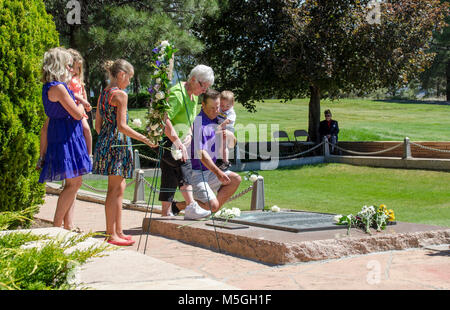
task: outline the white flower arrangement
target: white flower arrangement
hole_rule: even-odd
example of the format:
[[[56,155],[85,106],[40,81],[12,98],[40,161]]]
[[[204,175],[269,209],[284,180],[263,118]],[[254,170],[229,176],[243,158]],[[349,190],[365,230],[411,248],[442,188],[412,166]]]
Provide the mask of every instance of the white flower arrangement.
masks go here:
[[[388,210],[384,204],[382,204],[377,208],[370,206],[364,205],[360,211],[356,215],[350,214],[346,216],[342,215],[336,215],[333,220],[339,225],[348,225],[347,234],[348,234],[352,226],[360,227],[364,229],[366,233],[371,234],[370,227],[374,227],[378,231],[385,229],[386,225],[395,220],[394,210],[390,209]]]
[[[228,208],[221,209],[213,215],[215,216],[213,217],[219,218],[230,219],[235,217],[239,217],[241,213],[241,210],[238,208],[234,207],[230,209]]]
[[[182,152],[181,150],[176,148],[174,144],[171,147],[171,154],[175,161],[176,160],[180,160],[182,157]]]
[[[177,50],[166,40],[163,40],[157,47],[152,50],[152,66],[154,70],[150,87],[148,89],[151,98],[147,115],[147,124],[146,128],[148,137],[153,144],[158,145],[159,141],[162,137],[165,124],[164,121],[166,113],[169,107],[168,101],[171,78],[171,60],[174,54]]]
[[[132,122],[132,124],[136,127],[140,128],[142,125],[142,123],[140,119],[134,119]]]
[[[257,181],[258,177],[257,175],[253,174],[249,177],[249,180],[253,183]]]
[[[271,211],[274,212],[280,212],[281,209],[276,205],[275,205],[271,207]]]
[[[248,171],[246,175],[244,177],[245,180],[249,180],[250,182],[254,183],[259,179],[263,179],[263,177],[256,172],[254,171]]]

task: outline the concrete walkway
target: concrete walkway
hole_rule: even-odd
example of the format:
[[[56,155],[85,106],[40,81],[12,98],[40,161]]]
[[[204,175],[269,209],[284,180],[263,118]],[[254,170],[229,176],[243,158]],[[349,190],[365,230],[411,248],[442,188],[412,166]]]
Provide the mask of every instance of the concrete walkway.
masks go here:
[[[136,242],[134,246],[115,252],[114,256],[95,259],[83,267],[82,280],[94,289],[156,289],[165,290],[176,289],[189,290],[218,289],[269,290],[344,290],[350,289],[361,290],[450,290],[450,251],[449,244],[409,250],[381,252],[332,260],[274,266],[232,256],[162,237],[142,234],[142,223],[145,213],[140,211],[124,209],[123,214],[123,225],[125,233],[133,235]],[[104,232],[105,226],[104,206],[100,204],[76,200],[75,225],[86,232]],[[36,217],[46,221],[52,221],[58,196],[54,195],[46,195],[45,201]],[[152,216],[159,217],[159,213]]]

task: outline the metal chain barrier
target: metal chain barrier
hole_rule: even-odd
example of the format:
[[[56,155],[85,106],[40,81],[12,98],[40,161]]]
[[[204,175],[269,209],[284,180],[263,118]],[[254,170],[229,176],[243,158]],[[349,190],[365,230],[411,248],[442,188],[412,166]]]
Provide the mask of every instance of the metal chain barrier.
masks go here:
[[[351,154],[362,155],[372,155],[379,154],[383,153],[388,152],[397,148],[404,145],[401,143],[390,148],[384,150],[373,152],[359,152],[355,151],[347,150],[343,148],[339,147],[335,144],[333,144],[327,141],[327,145],[328,144],[342,151],[344,151]]]
[[[244,190],[239,193],[234,195],[227,200],[227,203],[239,198],[243,196],[249,192],[253,189],[253,185],[251,185],[246,189]]]
[[[433,151],[448,153],[450,153],[450,150],[445,150],[437,149],[422,145],[412,142],[409,143],[413,145],[414,145],[420,148]]]
[[[250,185],[247,189],[244,190],[239,193],[234,195],[227,200],[227,202],[229,202],[239,198],[243,196],[252,190],[253,186],[254,185]],[[150,190],[154,192],[159,193],[165,190],[161,189],[155,188],[144,178],[142,179],[145,185],[150,188]],[[181,190],[177,189],[176,191],[179,191],[182,192],[187,190]],[[204,191],[205,190],[201,190],[197,192]]]
[[[83,186],[95,192],[106,193],[108,192],[108,190],[98,189],[83,182],[82,181],[82,186]],[[133,179],[133,180],[126,184],[126,188],[130,186],[136,182],[136,179]]]
[[[83,186],[93,191],[103,193],[107,193],[107,190],[98,189],[83,182],[82,181],[82,186]]]
[[[244,148],[243,152],[249,155],[262,158],[263,159],[286,159],[294,158],[305,154],[314,150],[318,148],[324,144],[324,142],[321,142],[321,143],[305,151],[298,153],[290,155],[279,157],[265,156],[265,155],[250,153],[252,152],[247,152]]]
[[[159,162],[159,160],[145,155],[139,153],[139,157],[149,160],[156,162]]]
[[[160,190],[156,188],[155,188],[144,178],[142,178],[143,181],[146,186],[150,188],[151,191],[158,193],[160,193]]]

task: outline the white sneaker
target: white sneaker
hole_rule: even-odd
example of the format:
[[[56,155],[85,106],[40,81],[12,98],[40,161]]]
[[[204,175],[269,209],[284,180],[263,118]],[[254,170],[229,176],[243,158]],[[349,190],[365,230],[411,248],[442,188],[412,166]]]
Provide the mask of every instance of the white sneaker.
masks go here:
[[[196,201],[194,201],[186,207],[184,211],[185,214],[184,217],[185,220],[193,220],[203,218],[208,216],[212,213],[200,207]]]

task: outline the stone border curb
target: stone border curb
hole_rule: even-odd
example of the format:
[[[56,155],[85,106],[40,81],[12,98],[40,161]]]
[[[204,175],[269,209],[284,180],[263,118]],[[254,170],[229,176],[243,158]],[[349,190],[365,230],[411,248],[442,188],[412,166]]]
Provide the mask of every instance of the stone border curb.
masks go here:
[[[334,259],[355,255],[394,250],[400,250],[423,247],[433,245],[450,244],[450,229],[442,229],[422,231],[398,233],[387,233],[383,232],[379,235],[368,236],[355,230],[349,237],[345,235],[346,229],[340,233],[338,238],[329,237],[321,240],[291,241],[282,241],[270,240],[270,237],[260,237],[270,230],[256,227],[251,227],[246,235],[230,230],[216,228],[219,242],[218,246],[214,228],[205,225],[210,221],[182,221],[178,216],[176,220],[160,219],[153,219],[150,224],[150,230],[152,234],[159,235],[216,250],[220,247],[221,251],[241,257],[271,264],[280,265],[292,263]],[[144,218],[143,223],[143,231],[147,232],[149,218]],[[289,232],[282,235],[287,237]]]

